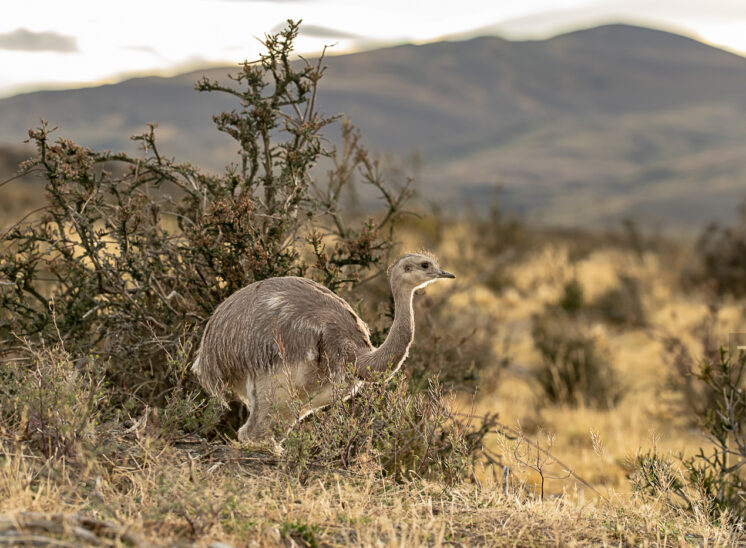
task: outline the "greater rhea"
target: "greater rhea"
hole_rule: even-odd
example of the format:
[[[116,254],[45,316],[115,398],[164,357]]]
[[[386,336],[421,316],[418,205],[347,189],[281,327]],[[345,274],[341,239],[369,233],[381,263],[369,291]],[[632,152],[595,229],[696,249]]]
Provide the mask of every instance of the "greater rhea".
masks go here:
[[[441,269],[436,258],[426,253],[409,253],[400,258],[389,270],[389,280],[395,307],[394,320],[387,337],[380,347],[374,348],[370,341],[369,329],[348,303],[324,286],[303,277],[277,277],[255,282],[234,293],[218,306],[207,323],[193,370],[207,392],[220,396],[227,389],[248,408],[248,419],[238,432],[239,440],[259,439],[269,431],[274,412],[288,414],[291,397],[298,397],[308,412],[329,404],[334,399],[336,383],[343,382],[349,366],[355,375],[350,390],[355,391],[360,383],[390,369],[395,372],[405,360],[414,337],[413,295],[416,290],[442,278],[456,278],[452,274]]]

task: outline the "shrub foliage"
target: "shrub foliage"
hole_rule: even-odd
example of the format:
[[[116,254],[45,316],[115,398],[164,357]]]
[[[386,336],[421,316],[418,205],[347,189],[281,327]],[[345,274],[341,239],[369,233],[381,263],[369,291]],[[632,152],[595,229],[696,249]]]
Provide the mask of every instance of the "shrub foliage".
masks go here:
[[[427,477],[451,483],[461,480],[469,473],[486,435],[496,424],[496,416],[484,417],[477,426],[462,419],[452,411],[452,405],[437,380],[431,380],[426,389],[412,394],[406,377],[399,375],[391,376],[383,373],[376,382],[364,384],[353,398],[345,397],[346,389],[340,386],[333,403],[322,413],[312,414],[290,431],[285,443],[285,462],[303,477],[316,467],[332,464],[344,469],[358,469],[370,467],[398,480],[414,477]]]
[[[671,505],[682,510],[703,513],[716,520],[728,516],[741,522],[746,518],[746,477],[744,473],[746,462],[746,354],[742,352],[735,354],[723,348],[716,357],[711,354],[704,357],[696,370],[688,372],[692,379],[689,386],[710,403],[705,407],[697,408],[699,427],[709,443],[709,447],[700,447],[698,453],[690,457],[679,457],[680,472],[675,471],[671,458],[659,455],[654,450],[636,458],[631,479],[636,490],[648,495],[663,497]]]

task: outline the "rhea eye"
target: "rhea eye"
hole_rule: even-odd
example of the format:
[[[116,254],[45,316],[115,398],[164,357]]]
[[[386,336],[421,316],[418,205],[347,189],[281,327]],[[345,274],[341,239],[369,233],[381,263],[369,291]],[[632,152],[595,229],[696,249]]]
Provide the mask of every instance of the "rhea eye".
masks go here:
[[[424,269],[428,269],[430,265],[430,263],[428,262],[423,262],[421,265],[422,268]]]

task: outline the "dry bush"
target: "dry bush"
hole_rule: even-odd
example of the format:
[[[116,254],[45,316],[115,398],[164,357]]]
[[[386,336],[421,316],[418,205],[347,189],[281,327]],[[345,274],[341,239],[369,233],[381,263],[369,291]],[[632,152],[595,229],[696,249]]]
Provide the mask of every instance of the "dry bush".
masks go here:
[[[617,286],[610,288],[598,296],[592,301],[587,301],[583,287],[577,278],[571,278],[563,287],[563,291],[555,306],[572,316],[583,316],[589,319],[597,319],[613,325],[632,327],[644,327],[647,323],[647,316],[642,302],[640,281],[632,276],[622,275]]]
[[[562,293],[556,305],[558,307],[570,315],[576,315],[582,311],[586,305],[585,295],[583,287],[579,280],[574,277],[564,284]]]
[[[656,255],[669,257],[675,254],[677,247],[675,243],[652,231],[647,231],[632,219],[623,219],[618,226],[610,229],[591,229],[579,227],[555,227],[542,229],[541,240],[547,243],[562,244],[568,248],[568,257],[571,262],[576,262],[587,258],[595,252],[601,250],[616,249],[640,258],[650,251]]]
[[[522,470],[538,477],[538,489],[539,499],[543,501],[545,497],[545,487],[547,480],[565,480],[572,477],[589,487],[594,488],[551,454],[555,439],[555,434],[540,429],[536,442],[527,438],[520,424],[515,431],[502,426],[498,444],[501,450],[501,460],[503,460],[503,489],[506,494],[512,492],[517,496],[528,493],[529,487],[525,481],[516,476],[511,476],[511,470]]]
[[[163,438],[171,438],[190,433],[207,436],[214,434],[219,428],[223,429],[227,426],[231,426],[237,417],[225,417],[225,408],[218,398],[205,398],[200,388],[193,385],[191,367],[193,354],[187,342],[178,346],[174,355],[164,350],[165,357],[166,383],[168,387],[162,406],[151,409],[146,407],[139,419],[151,420],[156,428],[157,435]],[[131,413],[136,412],[139,406],[125,406],[123,407]]]
[[[662,455],[653,449],[645,452],[640,452],[628,461],[626,465],[630,472],[628,478],[632,485],[634,491],[645,496],[662,497],[670,505],[674,504],[672,497],[689,498],[684,491],[685,486],[683,473],[677,468],[670,456]]]
[[[701,260],[700,266],[689,273],[689,277],[696,282],[711,284],[719,294],[730,294],[740,298],[746,295],[746,205],[741,207],[738,221],[730,226],[710,225],[704,230],[695,247],[698,256]]]
[[[187,432],[205,435],[215,433],[224,412],[219,400],[207,398],[187,380],[191,363],[183,349],[175,356],[167,356],[166,366],[170,388],[161,407],[153,408],[136,400],[112,406],[111,395],[117,392],[105,383],[113,363],[90,356],[76,357],[59,344],[51,347],[26,341],[12,359],[7,359],[0,371],[0,431],[13,438],[24,442],[47,457],[77,458],[82,450],[94,448],[99,441],[110,436],[110,431],[128,421],[144,426],[146,422],[151,435],[165,439],[177,438]]]
[[[437,381],[432,381],[427,389],[413,394],[409,387],[407,378],[400,374],[392,375],[384,373],[374,382],[365,383],[353,398],[347,397],[348,389],[340,385],[333,403],[322,411],[311,414],[289,432],[284,442],[286,464],[304,477],[315,469],[327,469],[331,466],[344,469],[366,469],[391,476],[398,481],[414,477],[425,477],[445,483],[454,483],[464,479],[479,455],[484,437],[495,425],[495,417],[487,417],[476,425],[458,418],[452,410],[452,404]]]
[[[506,212],[500,201],[500,187],[494,190],[493,198],[486,218],[477,218],[475,225],[475,232],[480,235],[480,244],[491,258],[510,251],[528,250],[533,236],[524,223],[517,217]]]
[[[494,291],[499,292],[513,285],[513,280],[505,267],[520,260],[534,250],[540,240],[537,231],[530,229],[517,217],[506,212],[499,201],[499,187],[495,192],[488,214],[486,218],[479,218],[475,221],[473,231],[480,236],[477,241],[479,249],[477,256],[486,259],[470,267],[477,269],[487,286]]]
[[[532,335],[535,346],[543,360],[534,374],[543,392],[550,402],[571,405],[586,405],[602,408],[612,408],[621,398],[625,391],[613,367],[609,353],[591,333],[585,321],[581,318],[574,318],[560,309],[551,309],[541,315],[534,316],[532,323]]]
[[[47,457],[77,457],[82,449],[90,449],[95,446],[98,435],[98,427],[107,403],[102,371],[90,356],[76,359],[60,345],[50,347],[25,344],[17,358],[0,368],[0,431],[17,440],[22,440]]]
[[[643,327],[647,325],[647,315],[642,302],[640,281],[634,277],[625,275],[620,278],[618,285],[609,289],[597,297],[590,307],[597,312],[598,316],[608,323],[622,326],[635,327]]]

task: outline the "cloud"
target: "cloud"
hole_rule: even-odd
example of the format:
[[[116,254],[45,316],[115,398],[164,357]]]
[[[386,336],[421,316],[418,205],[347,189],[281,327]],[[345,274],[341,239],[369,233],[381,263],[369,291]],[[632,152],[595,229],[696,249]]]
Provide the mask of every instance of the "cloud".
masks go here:
[[[7,33],[0,34],[0,49],[37,52],[44,51],[52,51],[64,53],[69,53],[78,51],[77,39],[73,37],[63,35],[53,32],[35,32],[20,28]]]
[[[344,39],[356,39],[361,37],[359,35],[336,29],[316,25],[302,24],[300,28],[300,34],[310,37],[321,38]]]
[[[334,39],[358,39],[362,37],[360,35],[332,28],[316,25],[302,23],[300,26],[300,35],[311,38]],[[272,28],[270,32],[275,33],[281,31],[287,27],[287,23],[284,21]]]

